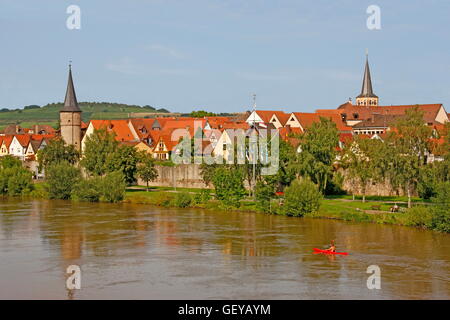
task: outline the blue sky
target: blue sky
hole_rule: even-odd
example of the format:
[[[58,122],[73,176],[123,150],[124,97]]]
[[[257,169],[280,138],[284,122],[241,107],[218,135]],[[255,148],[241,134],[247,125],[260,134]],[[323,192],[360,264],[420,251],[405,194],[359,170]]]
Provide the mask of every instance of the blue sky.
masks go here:
[[[335,107],[360,93],[366,48],[368,48],[374,90],[382,105],[428,103],[442,103],[450,110],[450,28],[448,24],[450,1],[424,0],[369,1],[359,0],[325,1],[277,0],[129,0],[125,1],[103,0],[30,0],[26,1],[2,0],[0,6],[0,108],[15,108],[27,105],[62,101],[65,93],[68,60],[72,58],[75,84],[79,101],[108,101],[168,108],[173,111],[187,112],[193,109],[205,109],[215,112],[240,112],[251,106],[252,93],[256,93],[258,108],[291,111],[312,111],[318,108]],[[66,26],[66,8],[73,3],[81,8],[81,30],[69,30]],[[381,30],[368,30],[366,8],[373,3],[381,8]]]

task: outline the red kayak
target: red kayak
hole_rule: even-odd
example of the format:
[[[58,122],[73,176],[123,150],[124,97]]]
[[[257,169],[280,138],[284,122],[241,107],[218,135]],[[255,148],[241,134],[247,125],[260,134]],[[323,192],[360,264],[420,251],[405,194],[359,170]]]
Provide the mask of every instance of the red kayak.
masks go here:
[[[317,249],[319,248],[315,248],[313,249],[314,253],[333,254],[338,255],[348,255],[348,253],[346,252],[331,252],[327,250]]]

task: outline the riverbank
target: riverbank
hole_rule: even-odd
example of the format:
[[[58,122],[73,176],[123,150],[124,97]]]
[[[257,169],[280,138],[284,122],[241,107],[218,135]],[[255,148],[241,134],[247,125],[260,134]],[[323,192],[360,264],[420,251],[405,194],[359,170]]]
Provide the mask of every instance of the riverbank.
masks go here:
[[[405,197],[396,197],[366,196],[366,203],[357,197],[353,201],[352,196],[343,195],[341,196],[332,196],[324,198],[318,211],[306,216],[314,218],[333,219],[356,222],[399,225],[416,227],[424,229],[429,229],[432,218],[427,209],[430,203],[419,198],[413,198],[415,209],[408,211]],[[216,200],[210,199],[206,201],[202,200],[203,189],[159,187],[153,187],[148,191],[142,188],[136,187],[132,188],[128,188],[124,202],[153,205],[163,207],[199,208],[213,210],[222,210],[242,212],[255,212],[273,214],[280,214],[281,199],[272,199],[269,211],[261,211],[251,197],[242,200],[240,208],[224,208],[220,202]],[[399,208],[398,212],[390,212],[390,209],[396,204]],[[208,195],[212,197],[212,193]]]
[[[306,217],[341,220],[354,222],[384,224],[408,226],[424,229],[438,229],[433,222],[433,215],[429,208],[433,204],[420,198],[413,198],[413,209],[407,209],[407,199],[403,197],[387,196],[367,196],[364,203],[360,197],[355,197],[355,201],[350,195],[341,195],[337,196],[328,196],[323,199],[318,212],[308,213]],[[214,198],[214,190],[191,188],[150,187],[148,191],[142,186],[127,187],[123,201],[125,203],[142,204],[168,208],[196,208],[214,211],[254,212],[278,215],[285,215],[282,209],[282,198],[272,199],[268,210],[261,210],[250,196],[240,201],[240,207],[224,207],[222,203]],[[45,183],[35,183],[35,189],[27,196],[32,198],[49,199],[45,189]],[[440,231],[448,232],[448,217],[444,217],[444,227],[439,228]],[[390,209],[396,204],[399,208],[398,212],[390,213]]]

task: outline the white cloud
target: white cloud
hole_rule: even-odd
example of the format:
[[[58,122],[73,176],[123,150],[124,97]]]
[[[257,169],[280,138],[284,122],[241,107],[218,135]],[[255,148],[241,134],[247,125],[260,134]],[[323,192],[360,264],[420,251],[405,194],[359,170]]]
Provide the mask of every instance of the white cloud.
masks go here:
[[[133,62],[133,60],[127,57],[124,57],[115,62],[110,62],[105,65],[106,69],[108,70],[117,72],[130,75],[135,75],[142,74],[142,67]]]
[[[239,71],[235,73],[237,77],[247,80],[254,81],[273,81],[292,80],[296,78],[297,77],[293,74],[289,72],[282,72],[266,73],[262,73],[243,71]]]
[[[184,55],[180,52],[172,48],[159,44],[153,44],[151,45],[147,45],[145,48],[150,51],[158,53],[164,56],[173,58],[178,59],[183,59]]]

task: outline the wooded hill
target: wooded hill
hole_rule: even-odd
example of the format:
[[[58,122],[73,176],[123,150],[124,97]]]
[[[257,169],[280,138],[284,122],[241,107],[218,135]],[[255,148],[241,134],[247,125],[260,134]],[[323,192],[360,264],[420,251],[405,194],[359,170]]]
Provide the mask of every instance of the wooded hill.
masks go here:
[[[51,103],[44,106],[32,105],[26,106],[22,109],[11,110],[6,108],[0,109],[0,129],[10,124],[18,124],[24,127],[28,127],[34,124],[47,124],[56,127],[58,123],[60,109],[63,107],[63,103]],[[86,122],[92,119],[121,119],[128,118],[133,113],[137,113],[144,118],[148,112],[148,116],[154,113],[159,113],[166,114],[171,112],[163,108],[158,109],[148,105],[144,106],[105,102],[81,102],[79,105],[82,111],[82,119]]]

